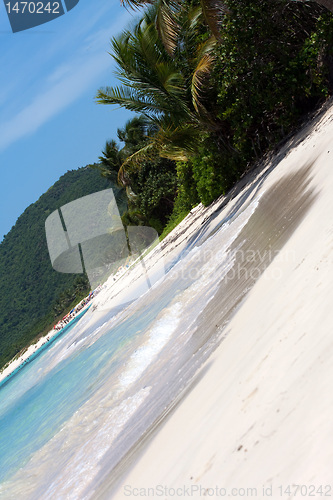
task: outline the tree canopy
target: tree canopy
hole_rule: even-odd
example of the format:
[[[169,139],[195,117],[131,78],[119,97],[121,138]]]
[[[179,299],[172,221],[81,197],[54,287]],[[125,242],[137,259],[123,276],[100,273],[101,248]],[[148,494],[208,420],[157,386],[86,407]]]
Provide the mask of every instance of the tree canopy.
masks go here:
[[[117,73],[121,86],[101,88],[97,94],[98,103],[116,104],[143,115],[152,128],[142,145],[124,155],[121,169],[134,172],[141,165],[148,180],[147,160],[156,154],[177,162],[177,193],[175,209],[178,214],[187,210],[198,201],[208,204],[221,194],[226,192],[253,163],[297,127],[300,119],[330,95],[332,89],[333,61],[332,46],[333,26],[332,15],[323,5],[331,2],[306,2],[290,0],[226,0],[219,2],[192,0],[183,1],[171,0],[124,0],[127,6],[142,8],[141,17],[133,28],[112,39],[112,55],[117,65]],[[131,184],[130,172],[127,181]]]
[[[48,252],[45,231],[45,220],[53,211],[67,203],[81,197],[110,187],[110,183],[99,175],[97,171],[85,167],[80,169],[68,171],[44,194],[36,202],[29,206],[19,218],[11,230],[0,244],[0,282],[2,292],[0,298],[0,366],[2,366],[33,340],[40,333],[51,328],[59,315],[63,316],[69,309],[71,305],[78,302],[89,293],[89,284],[86,275],[63,274],[53,270]]]

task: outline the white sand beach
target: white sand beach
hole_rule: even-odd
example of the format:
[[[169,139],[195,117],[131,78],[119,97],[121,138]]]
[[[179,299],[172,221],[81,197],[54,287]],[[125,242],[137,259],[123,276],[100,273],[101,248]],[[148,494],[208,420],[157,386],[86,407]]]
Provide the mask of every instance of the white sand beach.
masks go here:
[[[197,302],[203,310],[197,310],[196,343],[204,346],[208,338],[219,338],[218,346],[172,403],[121,462],[116,474],[108,469],[107,453],[113,451],[112,424],[112,373],[100,389],[102,395],[90,400],[70,420],[67,431],[62,430],[33,457],[27,467],[17,472],[9,491],[24,491],[27,498],[36,498],[36,491],[42,491],[38,498],[48,498],[56,491],[60,498],[122,499],[130,497],[153,498],[191,497],[282,498],[333,496],[333,466],[332,422],[333,396],[331,391],[333,342],[332,334],[333,198],[333,107],[327,107],[269,160],[243,179],[226,198],[222,197],[206,209],[200,205],[191,211],[184,221],[145,257],[143,273],[141,263],[130,269],[118,280],[108,279],[86,315],[82,339],[79,329],[58,354],[60,360],[85,343],[89,347],[106,333],[108,312],[139,297],[150,287],[158,289],[166,271],[189,247],[193,249],[229,221],[236,221],[237,231],[229,237],[229,247],[233,246],[233,266],[224,277],[225,285]],[[145,374],[157,369],[167,342],[164,361],[174,352],[171,337],[163,330],[167,341],[150,354],[149,364],[136,365],[134,396],[153,394],[153,383],[147,388]],[[44,337],[7,368],[7,375],[48,339]],[[212,285],[212,275],[206,272],[207,283],[192,286],[189,293],[205,293]],[[65,466],[59,468],[54,457],[57,452],[62,457],[69,453]],[[218,266],[219,248],[214,248],[218,260],[206,259]],[[184,350],[190,342],[192,333],[188,330]],[[230,310],[226,320],[222,309],[227,304]],[[77,453],[77,462],[71,463],[73,453]],[[138,352],[142,354],[144,345],[138,344]],[[106,464],[106,471],[99,467],[99,462]],[[224,241],[222,230],[217,241]],[[183,304],[187,301],[184,287]],[[149,293],[142,298],[149,302]],[[170,380],[168,373],[161,380]]]
[[[311,204],[280,252],[257,281],[226,328],[225,338],[203,368],[195,386],[142,447],[140,455],[129,472],[123,474],[115,491],[111,489],[112,479],[101,486],[92,498],[162,497],[218,497],[287,498],[333,496],[333,480],[333,394],[332,390],[333,370],[333,308],[333,221],[333,107],[305,127],[292,142],[281,150],[273,168],[258,186],[257,193],[274,192],[284,179],[284,192],[278,208],[284,210],[297,194],[296,180],[299,184],[305,168],[308,172],[304,199],[312,199]],[[225,208],[224,213],[236,205],[245,191],[241,191]],[[214,206],[202,211],[201,218],[213,212]],[[256,176],[244,190],[254,189]],[[286,189],[290,181],[291,190]]]

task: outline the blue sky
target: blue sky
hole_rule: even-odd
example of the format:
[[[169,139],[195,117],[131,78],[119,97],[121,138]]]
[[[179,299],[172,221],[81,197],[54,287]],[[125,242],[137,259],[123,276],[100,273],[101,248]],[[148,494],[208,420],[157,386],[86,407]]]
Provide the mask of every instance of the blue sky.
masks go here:
[[[0,165],[1,172],[0,197],[1,202],[0,221],[0,242],[9,231],[25,208],[35,201],[66,171],[97,161],[107,139],[116,138],[116,130],[132,116],[129,112],[109,106],[97,105],[94,100],[97,89],[106,85],[113,85],[117,83],[114,73],[114,64],[109,54],[111,37],[116,35],[132,21],[133,15],[120,6],[120,0],[80,0],[79,4],[67,14],[39,27],[13,34],[6,13],[4,2],[0,2]]]

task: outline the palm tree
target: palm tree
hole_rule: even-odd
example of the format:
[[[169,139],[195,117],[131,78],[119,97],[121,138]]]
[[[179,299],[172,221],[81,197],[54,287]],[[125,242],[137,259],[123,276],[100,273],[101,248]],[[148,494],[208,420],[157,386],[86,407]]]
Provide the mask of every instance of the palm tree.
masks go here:
[[[179,0],[148,0],[121,0],[121,4],[132,9],[136,9],[140,7],[153,4],[157,6],[156,25],[160,36],[168,52],[171,53],[175,50],[179,33],[181,29],[181,24],[179,18],[181,14],[186,8],[186,2]],[[225,3],[220,0],[198,0],[197,5],[200,9],[206,23],[215,37],[218,38],[224,14],[228,13],[229,11]]]
[[[126,31],[118,38],[112,39],[113,56],[118,66],[117,75],[122,85],[117,87],[107,87],[98,91],[97,99],[100,104],[117,104],[143,115],[153,128],[154,132],[147,144],[128,158],[124,164],[134,162],[153,151],[158,151],[161,156],[172,159],[184,160],[194,153],[204,134],[221,126],[206,105],[203,89],[208,78],[214,57],[214,39],[203,31],[198,44],[198,34],[202,30],[201,15],[197,8],[190,8],[183,12],[183,21],[176,48],[172,57],[160,39],[156,23],[157,7],[153,6],[146,10],[142,18],[132,31]]]
[[[96,164],[90,166],[99,170],[101,175],[120,187],[121,188],[129,186],[129,179],[125,171],[122,167],[124,160],[138,150],[142,148],[147,141],[147,134],[148,124],[146,118],[142,115],[128,120],[124,127],[117,130],[117,134],[120,141],[125,143],[123,148],[121,150],[115,140],[107,140],[101,156],[99,156],[99,164]]]
[[[152,122],[143,115],[138,115],[140,116],[135,116],[126,122],[125,126],[122,128],[118,128],[117,135],[119,140],[125,144],[121,151],[121,154],[124,160],[125,159],[146,145],[148,140],[149,135],[153,135],[157,131]]]
[[[121,168],[122,163],[122,159],[120,151],[116,141],[112,140],[106,142],[106,144],[101,156],[99,156],[100,163],[92,167],[94,168],[98,168],[102,176],[115,183],[117,183],[119,169]]]

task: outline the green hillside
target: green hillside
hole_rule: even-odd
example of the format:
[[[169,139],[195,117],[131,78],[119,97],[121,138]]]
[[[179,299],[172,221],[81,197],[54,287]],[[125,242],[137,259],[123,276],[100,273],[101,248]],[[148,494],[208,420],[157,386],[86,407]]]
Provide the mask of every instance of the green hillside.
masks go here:
[[[85,275],[62,274],[53,270],[48,253],[45,231],[45,220],[54,210],[71,201],[94,192],[114,186],[106,179],[101,177],[98,171],[87,167],[69,171],[58,180],[53,186],[34,203],[28,207],[18,219],[15,225],[0,244],[0,286],[2,291],[0,299],[0,368],[26,346],[40,333],[51,325],[57,317],[63,315],[73,302],[77,302],[88,293],[89,289],[88,281]]]

